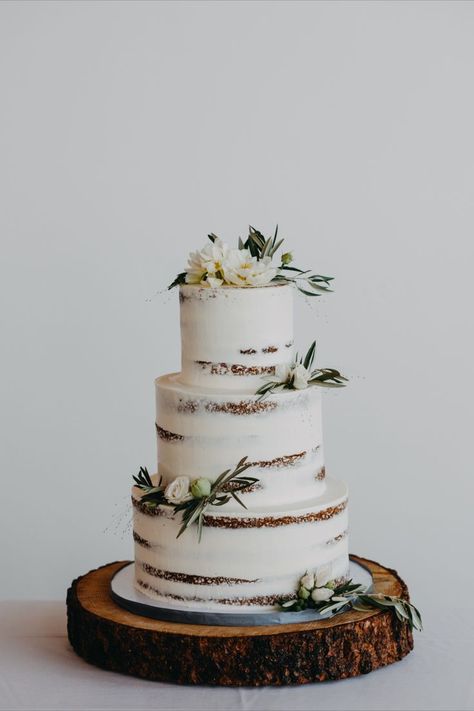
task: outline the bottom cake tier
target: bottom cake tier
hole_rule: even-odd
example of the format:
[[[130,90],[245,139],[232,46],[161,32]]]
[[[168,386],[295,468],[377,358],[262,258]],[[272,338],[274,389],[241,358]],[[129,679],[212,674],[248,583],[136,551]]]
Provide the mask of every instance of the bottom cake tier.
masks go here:
[[[175,600],[196,610],[204,606],[219,611],[228,610],[231,604],[243,609],[272,609],[279,601],[294,597],[300,578],[308,571],[316,572],[324,566],[331,580],[341,581],[347,577],[349,565],[348,550],[348,494],[346,485],[338,480],[328,479],[325,494],[311,501],[302,502],[284,510],[280,508],[225,514],[225,507],[217,508],[211,507],[206,511],[201,542],[198,541],[197,528],[194,524],[177,540],[177,534],[181,525],[181,513],[174,515],[170,507],[165,506],[149,509],[141,501],[142,491],[134,486],[132,491],[133,515],[133,534],[135,542],[135,581],[137,589],[154,599],[169,603]]]

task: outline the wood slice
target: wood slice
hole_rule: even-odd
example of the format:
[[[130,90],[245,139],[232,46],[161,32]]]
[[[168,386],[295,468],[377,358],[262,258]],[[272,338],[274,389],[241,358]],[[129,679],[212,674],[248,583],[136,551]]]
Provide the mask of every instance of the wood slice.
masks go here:
[[[408,625],[400,622],[390,610],[375,609],[368,612],[349,611],[327,620],[258,627],[231,627],[185,624],[161,621],[133,614],[114,604],[109,593],[110,579],[129,560],[108,564],[73,581],[67,595],[68,629],[69,640],[76,653],[90,663],[103,668],[152,680],[185,684],[238,686],[287,685],[346,678],[366,673],[399,660],[413,649],[413,637]],[[373,576],[375,591],[408,599],[408,589],[395,571],[367,559],[351,556],[352,560],[366,567]]]

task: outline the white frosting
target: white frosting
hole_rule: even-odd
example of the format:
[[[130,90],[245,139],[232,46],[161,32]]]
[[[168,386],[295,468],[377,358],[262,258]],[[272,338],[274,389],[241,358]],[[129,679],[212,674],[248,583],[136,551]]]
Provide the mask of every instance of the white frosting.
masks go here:
[[[247,368],[268,369],[280,364],[291,362],[293,354],[293,287],[290,283],[257,288],[220,287],[215,289],[198,285],[181,285],[180,291],[181,348],[182,368],[180,379],[183,383],[219,390],[226,389],[254,391],[262,383],[260,374],[245,374]]]
[[[180,439],[158,435],[158,470],[166,483],[181,475],[193,478],[201,476],[214,480],[225,470],[234,467],[243,456],[256,463],[246,473],[259,479],[262,488],[244,495],[246,505],[251,509],[265,506],[286,505],[312,498],[324,493],[325,481],[317,478],[323,474],[324,460],[322,436],[321,391],[315,387],[302,390],[289,390],[267,397],[260,405],[255,396],[209,391],[182,385],[178,375],[166,375],[156,380],[157,413],[157,425],[168,433],[178,435]],[[229,504],[230,510],[241,508],[234,502]]]
[[[229,610],[228,604],[238,604],[240,609],[271,608],[280,597],[293,594],[304,571],[330,564],[332,579],[344,577],[348,569],[348,528],[347,489],[343,483],[325,479],[320,389],[286,390],[259,400],[255,392],[277,365],[293,361],[293,286],[278,285],[256,288],[185,286],[180,286],[182,357],[182,373],[162,376],[156,380],[156,418],[158,449],[158,472],[166,485],[178,476],[216,478],[225,470],[234,468],[245,455],[253,465],[244,473],[259,479],[253,490],[239,494],[247,510],[232,499],[222,507],[207,507],[202,542],[198,543],[197,528],[194,524],[177,540],[182,514],[173,515],[170,507],[160,507],[158,515],[150,515],[139,505],[141,490],[134,488],[134,531],[136,543],[136,584],[142,592],[163,601],[184,600],[190,609]]]
[[[247,512],[242,509],[232,514],[232,520],[286,520],[326,512],[328,519],[291,522],[284,525],[238,528],[227,528],[204,526],[201,543],[198,542],[197,528],[193,525],[177,540],[176,536],[181,524],[181,515],[172,516],[171,509],[164,507],[165,515],[151,516],[134,509],[134,531],[147,542],[148,548],[136,542],[136,578],[151,587],[138,586],[141,591],[157,599],[169,600],[169,595],[183,598],[194,608],[204,601],[217,609],[228,609],[228,604],[218,603],[221,598],[253,598],[271,595],[281,596],[295,591],[299,580],[306,570],[315,570],[324,565],[331,565],[331,578],[344,577],[348,568],[348,545],[347,541],[348,515],[347,507],[331,516],[331,510],[347,502],[347,486],[335,480],[329,480],[324,495],[308,502],[304,505]],[[160,571],[218,579],[215,583],[197,584],[180,580],[164,579]],[[227,505],[208,513],[214,519],[228,518]],[[229,578],[251,582],[224,582],[221,578]],[[133,495],[138,501],[141,493],[134,487]],[[149,565],[155,574],[146,571]]]

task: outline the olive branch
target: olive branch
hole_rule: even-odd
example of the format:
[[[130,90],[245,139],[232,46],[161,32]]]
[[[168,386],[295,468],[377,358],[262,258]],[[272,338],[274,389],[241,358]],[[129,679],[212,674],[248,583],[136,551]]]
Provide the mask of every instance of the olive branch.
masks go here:
[[[295,389],[295,369],[298,365],[302,365],[308,373],[308,378],[307,382],[308,386],[315,385],[322,387],[344,387],[348,379],[337,370],[332,368],[313,368],[313,365],[316,353],[316,341],[313,341],[304,357],[299,357],[298,352],[293,363],[290,367],[288,374],[285,380],[278,380],[275,375],[265,376],[264,379],[266,382],[258,388],[255,394],[260,396],[257,400],[261,400],[269,394],[286,389]]]
[[[140,500],[147,508],[154,509],[161,505],[172,507],[174,514],[182,512],[182,524],[176,537],[178,538],[196,521],[198,529],[198,541],[201,542],[204,519],[204,514],[209,506],[223,506],[233,498],[243,508],[247,508],[237,493],[245,490],[254,484],[259,482],[258,478],[240,475],[253,465],[244,456],[233,470],[229,469],[221,473],[214,482],[209,482],[210,486],[209,494],[202,496],[196,496],[190,491],[184,500],[177,504],[173,504],[166,499],[165,490],[161,477],[155,486],[146,468],[141,467],[138,475],[133,477],[137,487],[145,493]]]
[[[300,596],[301,587],[297,598],[279,602],[283,612],[297,612],[308,608],[317,610],[322,615],[336,615],[351,609],[364,612],[374,608],[391,609],[400,621],[408,624],[411,630],[415,629],[419,631],[423,630],[421,615],[417,608],[409,602],[401,598],[380,593],[367,593],[364,585],[356,584],[350,580],[334,588],[333,594],[329,600],[315,601],[311,598],[309,591],[306,598]]]
[[[246,462],[247,457],[243,457],[239,462],[233,471],[229,470],[222,472],[216,480],[212,483],[210,494],[205,497],[184,502],[175,506],[175,512],[183,511],[182,525],[177,535],[178,539],[195,520],[198,526],[198,541],[201,541],[204,516],[206,510],[208,506],[222,506],[229,502],[232,497],[241,506],[246,509],[247,508],[237,493],[258,482],[257,477],[239,476],[253,464]],[[232,489],[227,489],[227,486],[232,483]]]

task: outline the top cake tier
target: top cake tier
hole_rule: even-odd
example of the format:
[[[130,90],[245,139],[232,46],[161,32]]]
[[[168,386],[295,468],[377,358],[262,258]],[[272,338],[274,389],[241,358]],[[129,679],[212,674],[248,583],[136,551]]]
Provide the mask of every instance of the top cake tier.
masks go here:
[[[293,287],[290,283],[260,287],[220,287],[215,289],[198,285],[180,285],[181,357],[182,365],[180,379],[183,383],[208,389],[245,391],[254,392],[262,383],[262,377],[274,374],[277,365],[291,363],[293,355]]]

